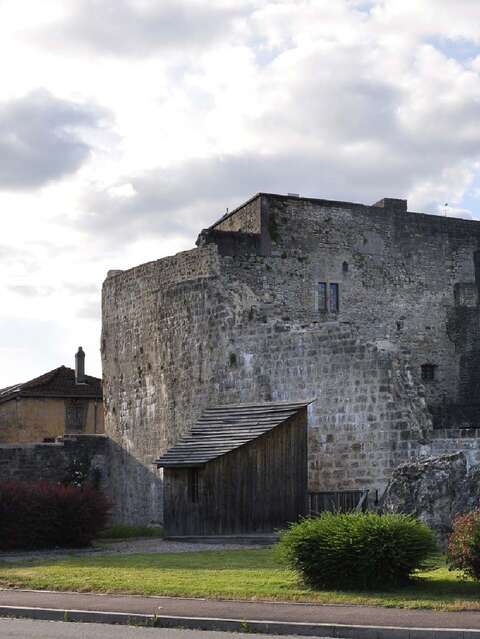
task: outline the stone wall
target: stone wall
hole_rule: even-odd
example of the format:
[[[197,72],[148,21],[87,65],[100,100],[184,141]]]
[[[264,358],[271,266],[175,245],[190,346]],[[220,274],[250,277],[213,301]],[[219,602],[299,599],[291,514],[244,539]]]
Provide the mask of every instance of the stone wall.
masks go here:
[[[426,384],[427,401],[433,405],[464,401],[472,377],[467,367],[467,381],[462,381],[463,351],[469,353],[477,349],[478,339],[472,325],[478,322],[478,307],[464,311],[465,298],[454,295],[456,284],[475,286],[475,255],[480,239],[480,224],[473,222],[338,202],[271,196],[261,196],[270,221],[264,223],[271,226],[274,219],[275,238],[272,242],[271,258],[258,257],[257,268],[253,270],[250,257],[246,257],[244,266],[237,261],[232,268],[232,275],[247,281],[267,311],[277,317],[287,317],[301,321],[326,321],[336,319],[353,323],[365,340],[388,339],[412,351],[412,364],[418,371],[423,363],[435,365],[435,380]],[[339,311],[322,313],[318,309],[318,282],[339,283],[340,297]],[[457,338],[446,334],[452,315],[457,315]]]
[[[464,454],[468,468],[469,467],[480,464],[480,430],[471,428],[459,429],[452,428],[448,429],[435,429],[430,435],[430,441],[424,452],[431,456],[439,456],[451,454],[462,451]]]
[[[107,279],[104,289],[104,327],[103,331],[104,385],[107,432],[118,445],[116,458],[112,462],[118,518],[138,522],[161,522],[161,477],[152,462],[189,429],[207,406],[235,402],[317,399],[309,413],[309,483],[312,490],[363,488],[383,488],[395,466],[412,454],[431,426],[423,398],[417,392],[405,357],[392,343],[364,344],[350,325],[333,322],[308,324],[268,318],[259,311],[258,300],[248,285],[231,277],[226,267],[221,275],[185,281],[150,292],[148,280],[131,277],[121,285],[118,276],[113,289]],[[147,286],[144,296],[137,293],[141,286]],[[132,297],[142,302],[130,305]]]
[[[154,459],[177,439],[188,427],[184,416],[192,413],[192,405],[205,403],[205,397],[194,397],[203,378],[206,393],[209,376],[207,343],[214,343],[222,310],[221,294],[215,287],[218,276],[218,257],[215,244],[169,258],[150,263],[123,273],[117,273],[106,280],[103,290],[102,356],[104,371],[104,398],[106,430],[112,441],[111,469],[116,481],[113,487],[114,501],[118,506],[117,517],[132,522],[157,522],[162,520],[161,472],[153,465]]]
[[[92,480],[99,480],[101,488],[108,493],[110,484],[109,451],[108,439],[101,435],[74,435],[61,438],[54,443],[20,444],[0,444],[0,482],[13,480],[63,482],[71,479],[73,474],[80,472]]]
[[[395,466],[416,455],[432,438],[432,419],[428,407],[456,406],[462,397],[460,368],[463,354],[472,351],[467,323],[460,321],[455,340],[447,335],[449,318],[476,298],[470,291],[476,286],[474,254],[480,238],[479,223],[408,213],[404,204],[368,207],[347,203],[260,194],[218,223],[197,249],[107,277],[104,287],[102,349],[107,432],[118,447],[113,463],[118,518],[138,522],[162,521],[161,477],[152,462],[192,426],[206,406],[234,402],[316,399],[309,412],[309,480],[311,490],[367,488],[383,490]],[[339,309],[319,310],[319,282],[339,284]],[[221,249],[222,235],[241,232],[249,233],[248,241],[229,252]],[[435,380],[421,382],[421,364],[435,365]],[[261,250],[251,238],[260,235]]]
[[[257,234],[261,234],[261,208],[262,200],[257,196],[255,196],[247,202],[225,216],[212,226],[218,231],[231,231]]]

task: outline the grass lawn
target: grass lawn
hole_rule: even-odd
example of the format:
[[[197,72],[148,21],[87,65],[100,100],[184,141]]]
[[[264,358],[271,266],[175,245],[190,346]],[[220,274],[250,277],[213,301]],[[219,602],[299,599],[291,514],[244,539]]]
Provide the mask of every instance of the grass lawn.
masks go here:
[[[137,594],[240,599],[364,604],[392,607],[426,608],[441,610],[480,609],[480,585],[460,577],[458,573],[449,572],[444,565],[419,574],[415,582],[401,589],[383,592],[337,591],[313,591],[303,586],[294,573],[277,562],[271,549],[254,550],[215,551],[169,554],[158,554],[71,556],[60,559],[38,560],[20,563],[0,562],[0,586],[15,586],[38,589],[133,593]]]

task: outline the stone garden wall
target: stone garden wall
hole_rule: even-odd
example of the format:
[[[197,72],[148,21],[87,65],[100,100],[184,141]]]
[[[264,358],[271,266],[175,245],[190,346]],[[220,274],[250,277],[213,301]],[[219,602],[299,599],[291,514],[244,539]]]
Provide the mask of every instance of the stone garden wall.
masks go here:
[[[109,448],[108,439],[102,435],[72,435],[57,439],[56,443],[14,444],[0,444],[0,482],[15,480],[28,481],[71,482],[86,478],[99,484],[108,494],[110,482],[110,471],[108,462]]]

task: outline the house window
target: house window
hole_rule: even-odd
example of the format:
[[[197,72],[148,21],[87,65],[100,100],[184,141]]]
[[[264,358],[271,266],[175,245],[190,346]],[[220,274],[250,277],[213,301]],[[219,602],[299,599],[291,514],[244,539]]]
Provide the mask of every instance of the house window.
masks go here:
[[[336,283],[331,283],[330,285],[329,308],[330,312],[337,313],[339,310],[339,285]]]
[[[83,432],[86,426],[88,407],[88,400],[77,400],[74,399],[65,401],[65,432],[70,433]]]
[[[327,284],[324,282],[319,282],[318,287],[318,310],[321,312],[327,312]]]
[[[423,364],[421,367],[421,377],[423,381],[433,381],[435,378],[435,370],[436,366],[432,364]]]
[[[348,263],[345,260],[342,265],[342,270],[344,274],[348,273],[349,267]]]
[[[197,468],[189,468],[188,471],[187,482],[188,480],[188,498],[190,502],[194,503],[198,502],[199,488],[199,476]]]

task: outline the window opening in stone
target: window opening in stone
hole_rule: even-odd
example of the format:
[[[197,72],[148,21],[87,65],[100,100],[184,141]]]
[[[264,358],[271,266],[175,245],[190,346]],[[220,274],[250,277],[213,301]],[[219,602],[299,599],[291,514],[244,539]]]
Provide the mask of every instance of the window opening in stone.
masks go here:
[[[188,497],[190,502],[195,503],[198,501],[199,487],[199,483],[198,468],[189,468],[188,471]]]
[[[349,269],[349,266],[347,262],[345,260],[342,265],[342,269],[343,273],[347,273]]]
[[[327,284],[324,282],[319,282],[318,287],[318,310],[321,312],[327,311]]]
[[[339,285],[336,283],[331,283],[330,286],[329,307],[331,312],[335,312],[335,313],[339,311]]]
[[[435,370],[436,366],[432,364],[423,364],[421,367],[421,376],[423,381],[433,381],[435,378]]]

